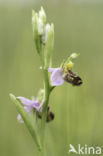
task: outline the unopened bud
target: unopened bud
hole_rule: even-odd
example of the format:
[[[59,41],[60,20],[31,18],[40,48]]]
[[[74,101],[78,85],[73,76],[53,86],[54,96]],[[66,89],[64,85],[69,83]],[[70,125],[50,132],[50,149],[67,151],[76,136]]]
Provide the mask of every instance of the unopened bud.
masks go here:
[[[47,40],[48,35],[50,28],[50,24],[46,24],[45,29],[44,35],[42,37],[42,43],[45,44]]]
[[[38,25],[39,21],[38,20],[38,14],[34,12],[34,9],[32,12],[32,24],[33,32],[34,40],[36,47],[38,53],[40,53],[40,38],[38,34],[39,33],[38,30]]]
[[[72,53],[70,56],[71,59],[74,59],[78,57],[80,55],[76,53]]]
[[[51,56],[52,50],[53,50],[54,36],[54,26],[52,23],[48,31],[46,43],[45,48],[45,53],[46,53],[45,57],[46,55],[45,60],[45,67],[48,68],[50,64]]]
[[[43,35],[44,31],[44,25],[42,20],[40,19],[42,18],[38,18],[38,35]]]
[[[39,12],[39,17],[45,24],[46,22],[46,14],[42,6],[41,9]]]

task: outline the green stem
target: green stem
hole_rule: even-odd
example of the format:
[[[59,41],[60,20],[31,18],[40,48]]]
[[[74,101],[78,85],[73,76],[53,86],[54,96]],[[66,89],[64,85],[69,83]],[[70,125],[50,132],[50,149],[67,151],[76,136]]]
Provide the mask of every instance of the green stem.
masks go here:
[[[48,68],[45,67],[44,58],[42,53],[45,52],[43,50],[43,46],[41,46],[41,49],[40,56],[42,68],[44,80],[44,85],[45,93],[44,102],[43,107],[44,105],[43,110],[43,111],[41,123],[41,141],[42,149],[40,155],[42,156],[46,156],[45,149],[45,135],[46,131],[45,133],[46,128],[46,124],[47,112],[49,100],[49,97],[50,93],[52,90],[49,84],[49,83]]]
[[[45,148],[41,148],[43,149],[40,151],[40,156],[45,156]]]
[[[42,149],[41,156],[45,156],[45,133],[46,123],[47,111],[49,99],[50,91],[49,83],[48,70],[47,69],[43,69],[44,80],[45,88],[45,92],[44,105],[42,118],[41,123],[41,139]]]

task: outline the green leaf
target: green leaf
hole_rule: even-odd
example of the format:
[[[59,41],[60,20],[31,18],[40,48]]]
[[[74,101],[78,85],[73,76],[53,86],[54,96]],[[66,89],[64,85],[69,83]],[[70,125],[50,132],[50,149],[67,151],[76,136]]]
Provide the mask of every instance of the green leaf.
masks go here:
[[[39,137],[37,131],[35,127],[36,127],[33,123],[30,117],[30,115],[29,117],[27,112],[26,112],[21,104],[16,98],[13,94],[10,94],[10,97],[12,101],[16,106],[17,110],[20,114],[21,115],[23,120],[24,120],[24,122],[30,133],[36,144],[39,151],[41,150],[41,146]]]

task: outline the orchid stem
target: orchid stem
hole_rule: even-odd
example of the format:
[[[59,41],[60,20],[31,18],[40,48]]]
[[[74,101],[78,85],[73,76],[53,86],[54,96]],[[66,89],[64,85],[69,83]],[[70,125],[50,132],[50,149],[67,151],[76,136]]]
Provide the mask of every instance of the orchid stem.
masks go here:
[[[45,93],[44,98],[44,102],[43,106],[44,104],[42,117],[41,124],[41,143],[42,147],[41,156],[45,156],[45,137],[46,123],[47,111],[49,99],[50,92],[49,79],[48,73],[48,69],[43,66],[45,66],[43,61],[43,57],[41,54],[40,58],[41,56],[41,62],[43,69],[42,68],[44,80],[44,87]],[[42,48],[41,49],[42,51]]]
[[[44,78],[45,90],[44,106],[44,108],[41,122],[41,139],[42,149],[46,148],[44,147],[45,145],[45,135],[46,123],[47,111],[49,99],[50,92],[49,81],[48,74],[48,70],[47,69],[43,69]]]

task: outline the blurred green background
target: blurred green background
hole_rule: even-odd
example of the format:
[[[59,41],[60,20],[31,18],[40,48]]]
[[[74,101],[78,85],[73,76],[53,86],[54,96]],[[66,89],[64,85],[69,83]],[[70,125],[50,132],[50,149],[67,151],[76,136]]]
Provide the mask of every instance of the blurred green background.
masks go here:
[[[39,156],[34,143],[25,125],[18,123],[16,119],[18,114],[15,107],[10,100],[9,93],[13,93],[17,96],[31,97],[32,95],[36,96],[39,89],[43,86],[42,75],[40,69],[40,63],[33,40],[31,21],[31,15],[32,9],[39,10],[42,5],[46,10],[48,21],[54,23],[55,27],[55,44],[53,54],[53,66],[58,67],[63,59],[68,57],[73,52],[77,52],[81,54],[79,58],[75,60],[75,66],[73,71],[77,71],[82,78],[84,83],[81,87],[73,87],[67,83],[55,89],[51,95],[50,102],[52,110],[55,114],[55,120],[47,125],[46,141],[47,147],[47,155],[52,156],[67,156],[68,154],[69,144],[73,144],[76,148],[78,144],[92,146],[98,146],[103,147],[103,74],[102,70],[103,64],[103,3],[99,0],[82,1],[78,0],[63,0],[59,1],[55,0],[49,1],[50,0],[24,1],[14,1],[1,1],[0,4],[0,156],[29,156]]]

